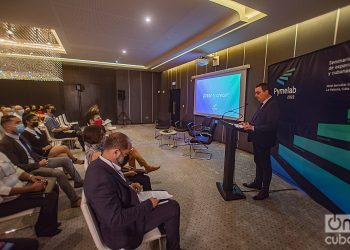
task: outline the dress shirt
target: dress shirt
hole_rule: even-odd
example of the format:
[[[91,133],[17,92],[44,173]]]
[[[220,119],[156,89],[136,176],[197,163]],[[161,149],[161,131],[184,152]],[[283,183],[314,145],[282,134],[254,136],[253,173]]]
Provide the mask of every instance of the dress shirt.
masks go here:
[[[16,166],[10,161],[6,155],[1,152],[0,153],[0,203],[7,202],[15,199],[20,195],[15,195],[9,196],[10,193],[12,188],[17,187],[22,187],[26,184],[18,179],[18,178],[24,171]]]

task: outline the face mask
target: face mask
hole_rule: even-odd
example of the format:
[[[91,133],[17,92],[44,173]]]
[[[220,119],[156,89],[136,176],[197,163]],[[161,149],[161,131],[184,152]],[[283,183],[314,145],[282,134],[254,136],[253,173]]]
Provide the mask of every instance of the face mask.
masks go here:
[[[40,122],[33,122],[32,125],[32,127],[38,127],[39,123]]]
[[[101,118],[94,120],[94,125],[97,125],[102,126],[103,121],[102,120]]]
[[[117,159],[117,162],[120,167],[122,167],[126,165],[128,163],[129,159],[129,155],[128,155],[124,157],[122,155],[122,159]]]
[[[9,112],[8,115],[14,115],[14,112]]]
[[[24,112],[24,111],[25,110],[21,109],[17,111],[18,115],[22,116]]]
[[[25,129],[25,127],[23,123],[16,125],[16,133],[19,134],[23,133]]]

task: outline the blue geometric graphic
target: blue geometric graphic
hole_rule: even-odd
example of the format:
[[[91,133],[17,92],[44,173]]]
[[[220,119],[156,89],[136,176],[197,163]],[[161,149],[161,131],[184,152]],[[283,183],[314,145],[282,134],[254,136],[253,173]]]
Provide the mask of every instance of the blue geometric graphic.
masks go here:
[[[283,86],[284,86],[285,82],[288,81],[289,77],[291,77],[296,69],[294,68],[288,70],[276,80],[277,83]]]
[[[347,183],[326,171],[321,168],[315,164],[302,157],[286,147],[280,144],[279,143],[278,153],[280,157],[281,157],[298,172],[330,200],[339,208],[346,213],[350,213],[350,203],[348,199],[350,196],[350,184]]]

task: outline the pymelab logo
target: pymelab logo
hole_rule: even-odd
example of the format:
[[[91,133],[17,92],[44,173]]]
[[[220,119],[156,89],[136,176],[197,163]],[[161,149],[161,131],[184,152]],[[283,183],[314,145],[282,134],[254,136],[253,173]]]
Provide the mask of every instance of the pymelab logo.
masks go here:
[[[295,99],[295,94],[297,91],[297,89],[293,86],[290,87],[290,86],[285,87],[286,81],[287,83],[289,79],[295,72],[296,68],[292,68],[284,72],[276,81],[277,84],[284,87],[285,88],[274,88],[274,95],[278,95],[276,96],[283,95],[287,95],[287,99]]]

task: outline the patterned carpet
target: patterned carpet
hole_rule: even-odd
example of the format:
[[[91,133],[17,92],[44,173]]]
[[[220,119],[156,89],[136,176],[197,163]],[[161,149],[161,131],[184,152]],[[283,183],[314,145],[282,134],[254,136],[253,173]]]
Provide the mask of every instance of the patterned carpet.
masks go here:
[[[213,159],[207,160],[189,159],[189,146],[180,146],[170,150],[159,148],[159,141],[155,139],[153,125],[131,125],[117,129],[131,136],[133,144],[142,154],[149,163],[162,166],[159,170],[150,174],[153,189],[167,189],[181,205],[181,246],[186,249],[328,249],[324,241],[324,214],[329,212],[321,207],[307,196],[299,191],[288,191],[271,193],[269,199],[262,201],[255,201],[251,198],[257,193],[253,192],[246,192],[247,199],[235,201],[225,202],[219,194],[215,185],[216,181],[222,180],[223,172],[224,145],[217,143],[210,144],[210,149],[213,153]],[[74,249],[78,250],[87,249],[96,249],[86,224],[79,208],[71,209],[68,200],[62,191],[60,192],[59,209],[59,219],[62,223],[63,232],[52,238],[40,238],[40,249],[50,250],[55,249]],[[243,182],[250,181],[254,178],[255,168],[252,155],[238,150],[236,156],[236,182],[241,188]],[[27,217],[0,224],[0,231],[16,226],[26,225],[35,221],[35,216]],[[271,189],[282,189],[291,187],[275,175],[272,179]],[[9,235],[11,237],[35,237],[32,229],[28,228]],[[77,165],[78,169],[83,176],[83,165]],[[76,155],[82,158],[84,154],[80,152]],[[81,189],[77,190],[81,193]]]

